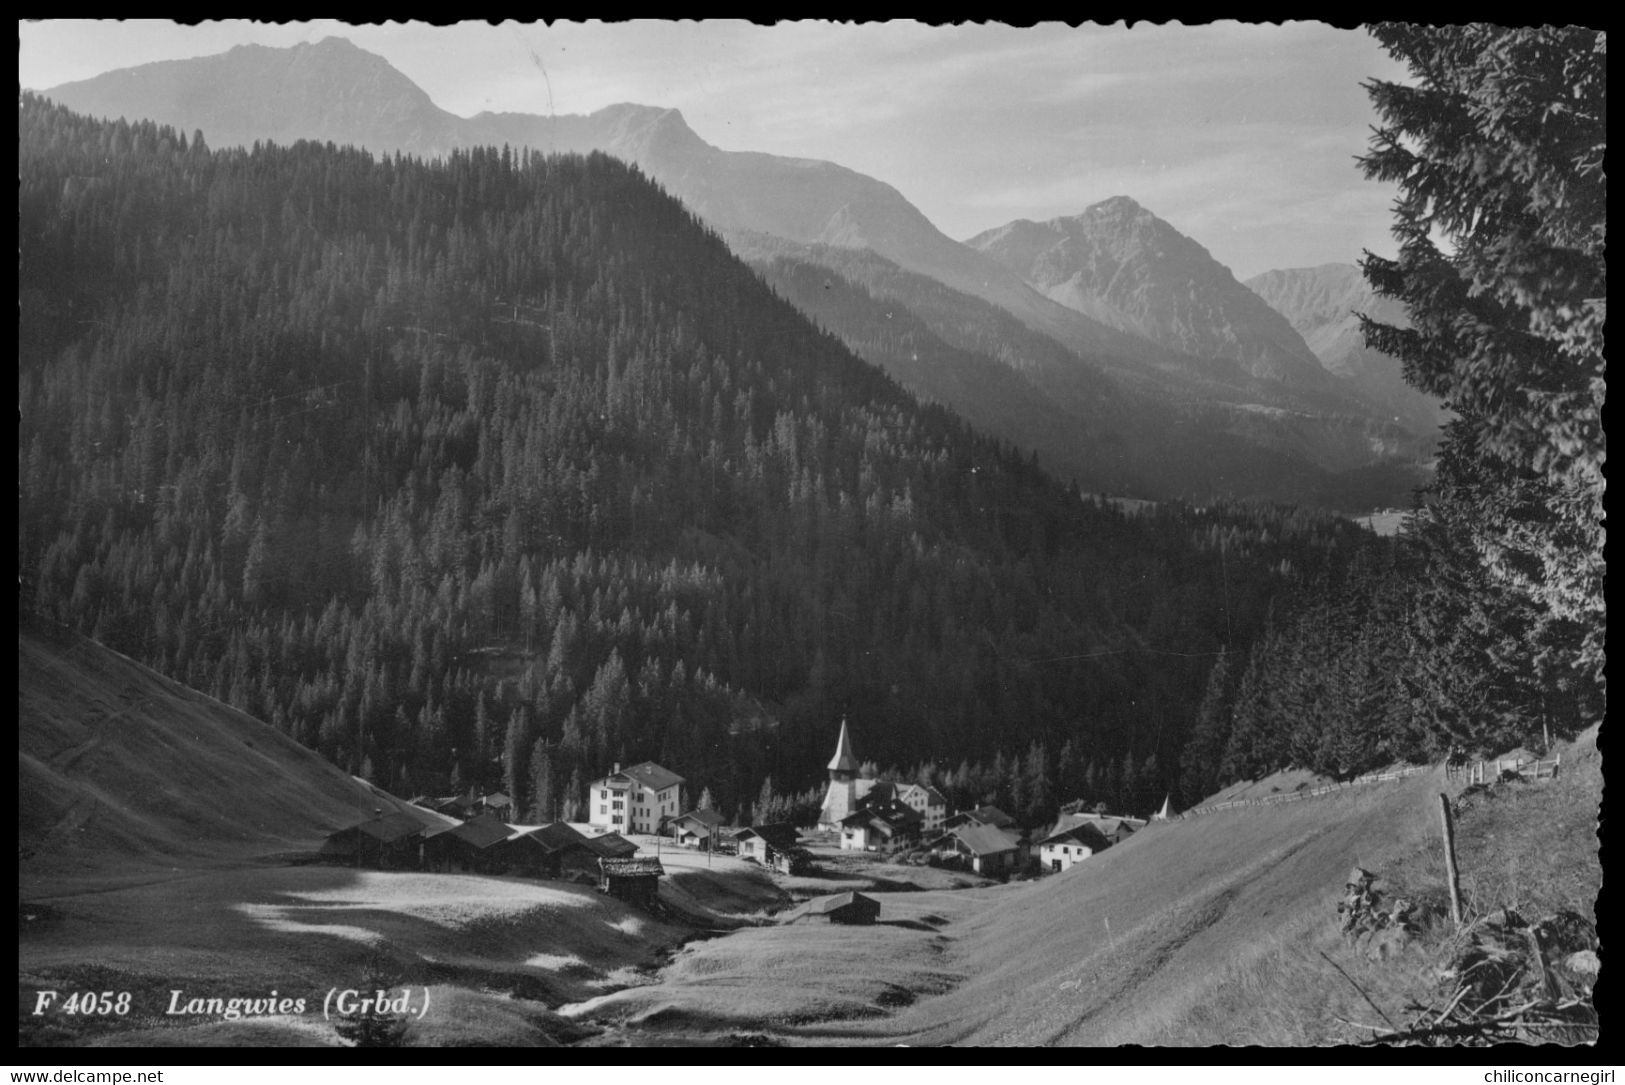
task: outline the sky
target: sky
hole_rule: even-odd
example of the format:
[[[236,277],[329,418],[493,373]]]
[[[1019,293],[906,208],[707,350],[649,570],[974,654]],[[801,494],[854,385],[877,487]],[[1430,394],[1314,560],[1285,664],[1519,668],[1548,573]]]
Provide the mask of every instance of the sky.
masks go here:
[[[904,21],[858,25],[808,21],[761,26],[739,21],[670,21],[355,25],[334,21],[274,25],[230,19],[186,27],[163,21],[47,20],[19,23],[19,84],[36,90],[151,61],[208,55],[250,42],[281,47],[337,35],[384,57],[447,111],[467,117],[484,110],[569,114],[627,101],[679,109],[699,136],[718,147],[834,161],[892,184],[947,234],[960,240],[1019,218],[1042,220],[1074,214],[1112,195],[1128,195],[1202,244],[1242,279],[1272,269],[1356,261],[1364,249],[1389,254],[1392,189],[1363,179],[1354,158],[1365,151],[1374,116],[1360,82],[1406,76],[1367,33],[1319,23],[1101,26],[932,26]]]

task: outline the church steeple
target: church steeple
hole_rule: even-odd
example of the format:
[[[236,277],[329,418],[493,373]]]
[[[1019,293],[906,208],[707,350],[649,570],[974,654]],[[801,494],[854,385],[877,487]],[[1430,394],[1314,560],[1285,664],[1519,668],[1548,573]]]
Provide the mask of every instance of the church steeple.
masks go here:
[[[829,782],[819,819],[820,829],[839,830],[841,820],[853,812],[860,797],[857,776],[860,766],[852,750],[846,721],[843,717],[836,753],[828,766]]]
[[[860,766],[852,751],[846,720],[843,716],[836,754],[827,766],[833,780],[838,772],[849,776],[856,775]]]

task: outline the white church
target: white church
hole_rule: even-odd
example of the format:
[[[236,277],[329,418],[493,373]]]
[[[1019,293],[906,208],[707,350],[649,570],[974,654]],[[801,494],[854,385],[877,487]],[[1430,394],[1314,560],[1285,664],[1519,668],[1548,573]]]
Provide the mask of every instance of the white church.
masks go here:
[[[939,829],[947,817],[947,800],[934,788],[919,784],[900,785],[859,777],[860,763],[853,753],[847,722],[843,717],[836,753],[828,765],[829,781],[818,824],[818,828],[840,832],[843,821],[868,806],[897,801],[914,809],[921,817],[920,829],[927,833]]]

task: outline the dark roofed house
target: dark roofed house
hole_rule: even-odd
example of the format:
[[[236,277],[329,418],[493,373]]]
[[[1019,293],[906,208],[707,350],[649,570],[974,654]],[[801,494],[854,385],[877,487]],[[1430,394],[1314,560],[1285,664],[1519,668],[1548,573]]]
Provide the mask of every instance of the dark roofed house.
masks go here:
[[[655,901],[658,891],[658,878],[665,874],[659,859],[651,858],[600,859],[598,864],[600,873],[599,890],[623,901],[646,907]]]
[[[383,869],[413,867],[417,856],[417,844],[425,830],[425,825],[410,813],[397,810],[377,814],[329,835],[317,853],[327,861],[376,867]]]
[[[500,873],[506,867],[504,851],[497,847],[515,834],[512,827],[491,815],[481,815],[429,838],[426,848],[428,860],[438,869],[459,869],[466,872],[483,873]]]
[[[1063,816],[1056,828],[1042,838],[1039,843],[1040,859],[1044,869],[1054,872],[1064,871],[1073,865],[1111,846],[1112,842],[1092,820]]]
[[[995,806],[985,805],[970,811],[963,811],[945,820],[943,828],[953,829],[965,824],[975,824],[1004,829],[1013,828],[1016,820]]]
[[[846,850],[893,850],[919,843],[924,818],[917,810],[897,798],[885,802],[866,805],[841,820],[841,849]]]
[[[674,841],[682,846],[710,848],[716,840],[720,831],[727,824],[727,819],[713,810],[696,810],[676,818],[670,825]]]
[[[640,848],[618,833],[610,832],[599,835],[586,837],[589,844],[599,857],[614,859],[626,859],[635,855]]]
[[[815,921],[849,925],[869,925],[875,923],[881,910],[880,902],[855,890],[812,900],[785,914],[782,921],[788,923]]]
[[[516,874],[557,879],[577,870],[595,870],[600,855],[592,847],[588,838],[567,824],[557,822],[542,826],[520,830],[499,845],[509,870]]]
[[[795,827],[787,823],[769,823],[753,826],[737,831],[734,835],[738,855],[742,858],[748,858],[768,866],[776,866],[775,856],[799,849],[799,834]]]
[[[956,857],[974,872],[991,877],[1002,877],[1020,865],[1022,858],[1022,839],[1014,829],[1001,829],[991,825],[971,823],[956,826],[930,845],[939,855],[948,855]]]

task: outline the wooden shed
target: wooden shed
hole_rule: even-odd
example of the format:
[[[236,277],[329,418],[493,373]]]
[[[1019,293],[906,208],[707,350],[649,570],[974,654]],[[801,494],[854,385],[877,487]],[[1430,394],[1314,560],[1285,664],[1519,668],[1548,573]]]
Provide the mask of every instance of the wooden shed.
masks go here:
[[[785,915],[784,922],[822,922],[846,925],[871,925],[877,921],[881,908],[880,901],[854,891],[842,893],[810,901]]]
[[[326,861],[387,869],[410,868],[416,866],[418,842],[424,831],[424,825],[407,813],[393,811],[387,814],[382,813],[330,834],[317,853]]]
[[[502,873],[506,868],[505,849],[498,847],[515,834],[512,827],[492,816],[480,816],[432,837],[427,843],[431,865],[442,870],[456,869],[476,873]]]
[[[543,826],[519,830],[500,844],[501,856],[510,873],[533,877],[559,879],[578,869],[595,869],[599,854],[592,847],[589,839],[566,823],[556,822]]]
[[[646,907],[655,901],[658,890],[658,878],[664,875],[664,869],[657,858],[631,858],[627,859],[599,859],[600,878],[599,890],[624,901]]]

